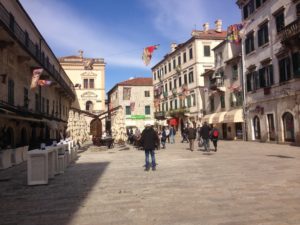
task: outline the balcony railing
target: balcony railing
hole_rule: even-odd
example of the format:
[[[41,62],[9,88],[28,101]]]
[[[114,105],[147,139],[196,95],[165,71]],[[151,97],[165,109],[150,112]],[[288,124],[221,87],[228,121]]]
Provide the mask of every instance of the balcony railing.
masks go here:
[[[210,89],[215,89],[219,87],[223,87],[224,85],[224,78],[217,78],[210,81]]]
[[[284,27],[282,31],[280,33],[282,41],[283,42],[284,42],[297,35],[300,34],[300,18],[298,18],[298,19],[288,25]]]
[[[59,72],[55,69],[54,65],[50,64],[46,59],[46,57],[41,57],[42,55],[45,56],[44,52],[42,52],[38,45],[33,43],[31,39],[29,38],[28,33],[22,30],[22,29],[14,19],[13,15],[8,12],[1,3],[0,6],[0,21],[6,28],[8,30],[13,34],[15,38],[34,59],[41,64],[43,68],[48,71],[48,72],[53,79],[62,86],[62,88],[68,92],[72,98],[75,98],[74,89],[74,88],[71,82],[68,85],[66,82],[62,77],[60,72]],[[66,73],[65,76],[67,77]]]

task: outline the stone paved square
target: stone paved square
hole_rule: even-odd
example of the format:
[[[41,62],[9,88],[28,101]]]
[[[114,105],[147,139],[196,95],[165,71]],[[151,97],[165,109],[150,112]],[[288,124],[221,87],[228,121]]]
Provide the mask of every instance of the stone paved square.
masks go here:
[[[187,144],[178,143],[174,145],[168,144],[166,150],[158,150],[156,155],[158,164],[157,171],[144,172],[143,168],[144,160],[144,152],[132,148],[115,147],[109,150],[87,145],[79,155],[79,159],[66,170],[64,174],[56,176],[47,185],[31,186],[26,186],[26,163],[0,172],[0,211],[1,225],[108,225],[248,225],[300,225],[300,154],[299,147],[283,145],[236,141],[219,141],[219,151],[207,153],[199,150],[190,153]]]

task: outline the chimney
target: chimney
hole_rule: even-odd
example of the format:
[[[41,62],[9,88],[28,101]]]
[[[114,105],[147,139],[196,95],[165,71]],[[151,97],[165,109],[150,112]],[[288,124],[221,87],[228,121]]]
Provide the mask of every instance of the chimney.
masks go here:
[[[177,44],[176,43],[172,43],[171,46],[171,53],[175,51],[177,46]]]
[[[203,24],[203,31],[206,32],[209,30],[209,23],[207,22]]]
[[[215,26],[216,28],[215,27],[216,32],[222,32],[222,21],[223,20],[219,19],[215,21]]]
[[[81,50],[77,51],[79,52],[79,57],[82,58],[83,58],[83,50]]]

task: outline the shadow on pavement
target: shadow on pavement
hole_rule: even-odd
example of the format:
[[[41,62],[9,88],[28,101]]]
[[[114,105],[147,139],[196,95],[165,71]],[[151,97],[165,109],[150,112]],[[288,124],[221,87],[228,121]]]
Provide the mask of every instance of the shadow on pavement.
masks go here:
[[[275,157],[287,159],[296,158],[294,157],[282,155],[267,155],[265,156],[271,157]]]
[[[66,225],[71,223],[75,216],[76,212],[85,207],[85,200],[93,189],[94,185],[98,182],[100,182],[101,177],[109,164],[109,162],[99,162],[95,163],[80,163],[72,164],[66,169],[65,173],[57,176],[53,179],[49,180],[49,185],[29,186],[26,185],[27,172],[26,163],[22,163],[22,168],[18,168],[16,173],[12,176],[10,180],[6,182],[1,182],[0,189],[0,211],[1,225],[10,225],[14,224],[21,225],[54,225],[52,224]]]

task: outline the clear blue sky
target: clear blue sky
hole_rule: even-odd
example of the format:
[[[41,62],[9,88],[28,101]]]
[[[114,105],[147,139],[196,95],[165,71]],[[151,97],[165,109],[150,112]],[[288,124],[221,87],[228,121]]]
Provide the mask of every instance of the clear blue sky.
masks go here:
[[[20,0],[23,6],[30,16],[46,40],[57,57],[72,55],[77,55],[79,49],[83,49],[85,57],[105,58],[106,66],[106,91],[110,90],[116,83],[127,79],[130,77],[151,77],[151,68],[167,54],[170,50],[170,45],[172,42],[181,43],[189,39],[193,29],[202,29],[202,23],[209,22],[210,28],[214,28],[214,21],[221,18],[223,22],[223,29],[227,30],[227,26],[241,21],[240,11],[236,4],[236,0],[62,0]],[[146,67],[142,62],[141,57],[143,48],[155,44],[160,44],[160,48],[155,51],[150,65]]]

